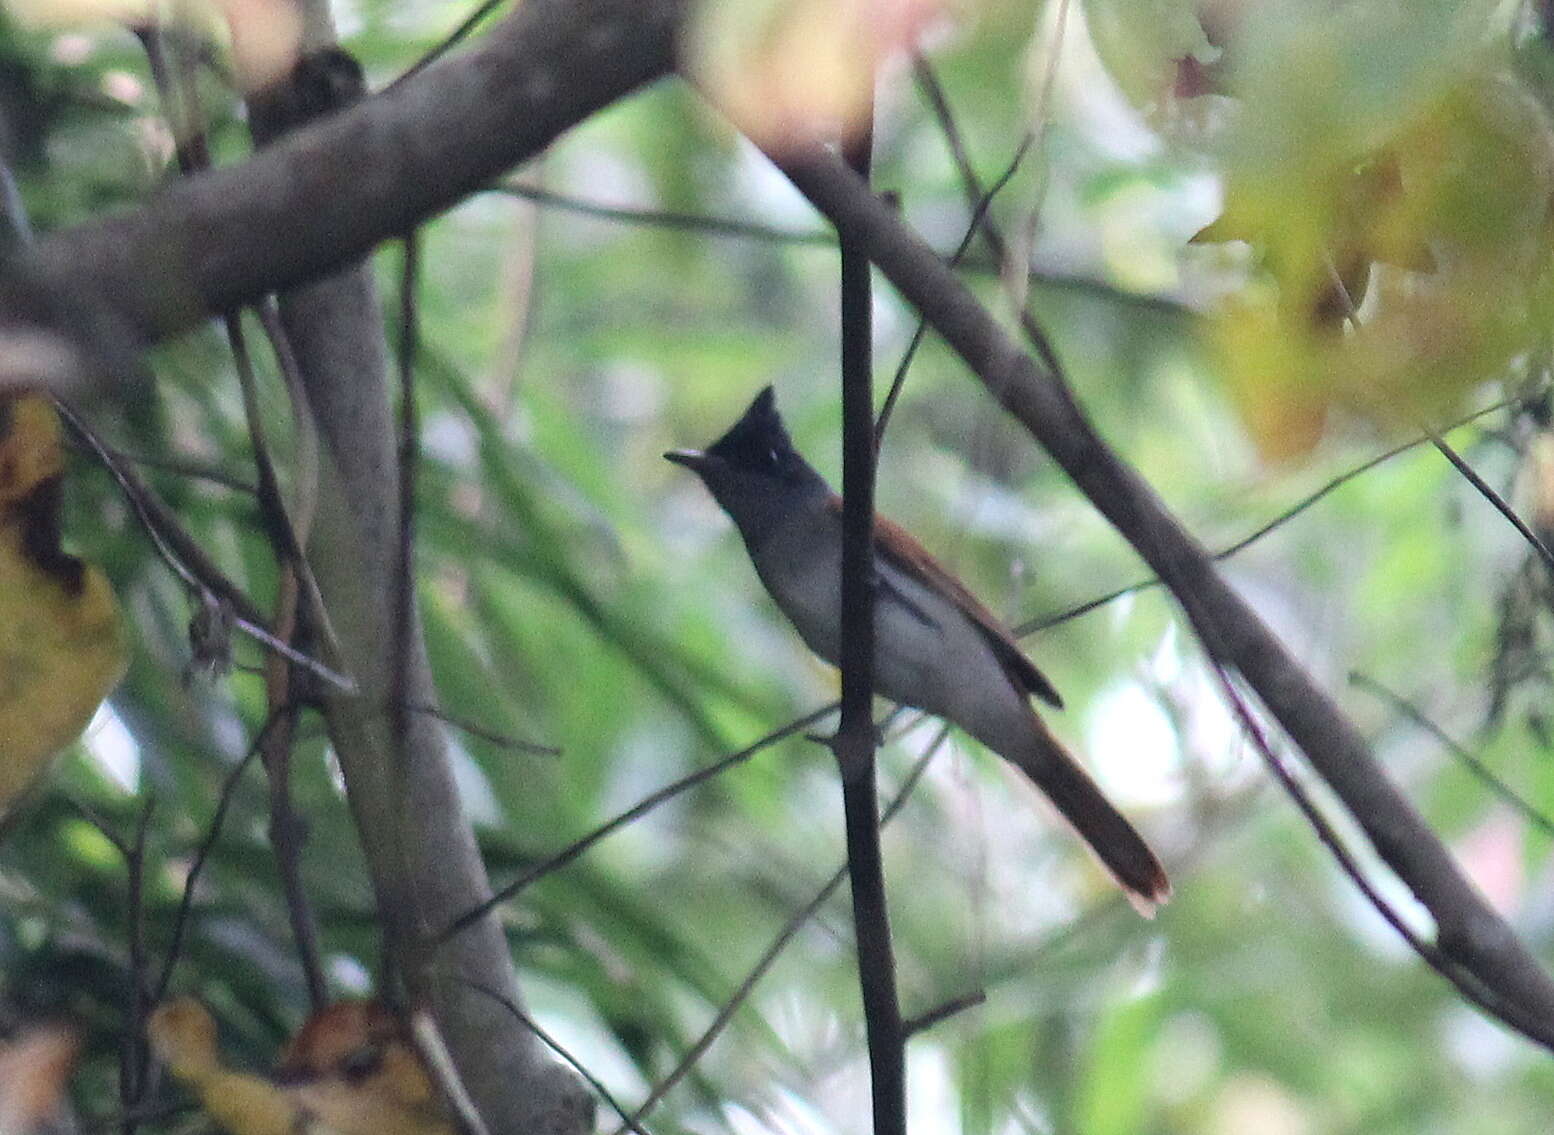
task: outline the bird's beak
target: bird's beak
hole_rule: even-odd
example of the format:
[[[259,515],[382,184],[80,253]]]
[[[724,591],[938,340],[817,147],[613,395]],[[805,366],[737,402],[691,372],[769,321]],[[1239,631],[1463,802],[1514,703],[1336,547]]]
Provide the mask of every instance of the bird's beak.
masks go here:
[[[682,465],[694,471],[699,471],[707,464],[707,455],[700,451],[684,449],[677,449],[664,453],[665,459],[677,464]]]

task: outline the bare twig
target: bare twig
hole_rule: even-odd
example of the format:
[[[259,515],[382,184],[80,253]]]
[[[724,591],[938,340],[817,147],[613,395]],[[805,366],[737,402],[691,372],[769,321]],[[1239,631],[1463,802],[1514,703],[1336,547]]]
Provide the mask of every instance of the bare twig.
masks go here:
[[[705,236],[736,238],[803,247],[835,248],[839,242],[834,232],[826,229],[790,229],[729,217],[606,204],[511,181],[480,190],[531,201],[539,206],[608,221],[687,232]],[[1101,279],[1038,266],[1029,268],[1028,280],[1052,288],[1085,293],[1126,306],[1180,316],[1189,315],[1189,309],[1171,297],[1125,291]],[[945,256],[967,271],[998,274],[1005,267],[998,262],[969,254],[969,241],[963,237],[962,242]],[[999,190],[997,183],[986,191],[996,196]]]
[[[1227,672],[1217,663],[1212,667],[1227,701],[1266,764],[1337,863],[1370,904],[1419,957],[1450,982],[1470,1002],[1547,1048],[1554,1049],[1554,1027],[1523,1012],[1518,1006],[1505,1002],[1492,988],[1450,956],[1420,936],[1372,884],[1338,834],[1297,779],[1278,756]]]
[[[169,475],[208,482],[250,496],[257,494],[256,485],[211,463],[180,457],[133,452],[104,443],[104,448],[117,460]],[[77,452],[90,456],[95,456],[87,446],[72,443],[72,448]]]
[[[1005,169],[985,193],[981,193],[975,204],[964,235],[948,262],[953,266],[959,263],[979,230],[996,233],[987,215],[996,197],[1015,175],[1034,141],[1035,135],[1028,133],[1022,140]],[[876,450],[881,445],[886,428],[902,389],[910,366],[926,336],[928,321],[920,317],[918,323],[898,365],[876,423],[874,431]]]
[[[487,1135],[487,1130],[454,1064],[450,1053],[433,1017],[423,1010],[415,1010],[410,1015],[410,1033],[417,1050],[436,1085],[456,1116],[463,1135]]]
[[[145,1021],[149,1006],[146,983],[144,883],[145,879],[145,847],[151,818],[155,808],[155,796],[148,794],[140,813],[133,838],[126,848],[128,945],[130,974],[128,997],[128,1025],[121,1040],[120,1065],[120,1098],[126,1112],[121,1127],[122,1135],[134,1135],[138,1122],[132,1111],[145,1096],[149,1066],[149,1054],[145,1044]]]
[[[484,726],[463,720],[450,714],[436,705],[412,702],[404,706],[409,712],[429,716],[453,727],[461,732],[509,750],[553,757],[561,755],[561,750],[557,747],[512,736]]]
[[[973,215],[972,232],[980,229],[989,251],[997,264],[1003,265],[1007,258],[1007,245],[998,226],[990,217],[984,217],[988,195],[982,189],[947,97],[928,58],[920,53],[913,56],[913,75],[944,137],[947,148],[955,165],[967,206]],[[1035,140],[1034,130],[1023,137],[1019,150],[1022,154]]]
[[[277,683],[271,686],[270,703],[278,723],[260,752],[267,775],[269,808],[268,834],[300,964],[312,1009],[316,1012],[327,1003],[327,989],[321,957],[318,926],[303,881],[301,869],[302,850],[306,836],[306,823],[295,811],[290,790],[291,752],[300,707],[289,700],[289,684]]]
[[[1479,759],[1454,740],[1437,724],[1422,712],[1415,704],[1373,678],[1356,671],[1349,675],[1351,684],[1368,692],[1384,701],[1436,738],[1445,749],[1498,797],[1546,835],[1554,835],[1554,821],[1537,809]]]
[[[291,751],[298,710],[292,702],[292,676],[289,662],[282,655],[267,656],[264,669],[268,703],[278,718],[259,749],[269,788],[269,838],[312,1008],[317,1012],[328,998],[319,951],[317,925],[301,878],[301,857],[306,828],[292,805],[290,786]],[[294,642],[298,631],[298,601],[304,577],[310,578],[299,535],[290,520],[266,437],[255,376],[239,313],[227,312],[223,319],[238,378],[257,478],[259,508],[280,573],[272,628],[282,641]],[[323,608],[315,589],[312,607],[316,626]]]
[[[1512,525],[1549,569],[1554,572],[1554,553],[1499,493],[1495,490],[1438,434],[1430,431],[1430,440],[1434,446],[1472,486],[1481,495]]]
[[[463,40],[508,0],[481,0],[469,14],[447,35],[419,58],[389,84],[391,89],[409,80],[444,55]]]
[[[648,1135],[602,1082],[566,1048],[510,999],[501,993],[477,981],[456,975],[455,980],[500,1004],[554,1053],[564,1061],[586,1081],[599,1098],[603,1099],[623,1120],[622,1132],[629,1131],[636,1135]]]
[[[258,754],[268,734],[282,718],[281,710],[272,710],[242,758],[226,775],[208,828],[196,851],[185,879],[183,892],[174,922],[172,935],[152,1000],[156,1004],[164,1000],[180,956],[193,904],[196,885],[206,862],[214,847],[243,773]]]
[[[976,991],[953,998],[926,1012],[903,1021],[903,1028],[908,1039],[968,1009],[984,1004],[988,998],[984,990]]]
[[[1244,537],[1214,553],[1211,558],[1217,562],[1231,558],[1295,518],[1339,488],[1374,468],[1431,440],[1430,434],[1422,434],[1370,458],[1334,477]],[[1116,589],[1054,614],[1039,617],[1018,625],[1014,630],[1017,635],[1023,637],[1087,614],[1124,596],[1164,584],[1158,575]],[[1457,429],[1490,414],[1514,405],[1516,398],[1502,400],[1460,418],[1446,426],[1443,433]]]
[[[1522,536],[1550,570],[1554,572],[1554,555],[1537,534],[1520,517],[1505,499],[1490,486],[1440,434],[1426,424],[1415,421],[1436,449]],[[1362,323],[1356,304],[1342,276],[1329,256],[1325,265],[1333,293],[1340,299],[1345,318],[1354,329],[1360,330]]]
[[[849,865],[844,863],[819,890],[813,898],[793,914],[719,1009],[713,1020],[666,1076],[653,1089],[632,1114],[629,1123],[639,1123],[685,1077],[712,1045],[788,945],[834,894],[848,877]],[[884,827],[897,815],[919,782],[928,765],[948,737],[949,726],[943,724],[915,763],[894,796],[880,814],[879,825]],[[633,1127],[622,1125],[612,1135],[622,1135]]]
[[[581,199],[536,186],[509,181],[491,187],[485,191],[530,201],[538,205],[601,220],[688,232],[703,236],[744,238],[778,244],[835,248],[838,242],[834,233],[821,229],[795,230],[733,218],[681,212],[611,205]]]
[[[341,690],[350,691],[355,688],[351,679],[292,647],[266,628],[264,616],[242,590],[230,581],[181,526],[174,514],[133,468],[118,459],[70,405],[56,397],[54,405],[70,429],[79,436],[117,483],[163,562],[196,594],[209,594],[232,609],[233,625],[256,641]]]
[[[602,839],[645,815],[664,802],[746,760],[772,745],[800,732],[836,709],[836,703],[832,703],[773,731],[747,747],[669,784],[525,872],[519,878],[497,890],[484,901],[461,914],[433,939],[433,945],[441,944],[477,922],[497,906],[511,899],[535,881],[575,860]]]

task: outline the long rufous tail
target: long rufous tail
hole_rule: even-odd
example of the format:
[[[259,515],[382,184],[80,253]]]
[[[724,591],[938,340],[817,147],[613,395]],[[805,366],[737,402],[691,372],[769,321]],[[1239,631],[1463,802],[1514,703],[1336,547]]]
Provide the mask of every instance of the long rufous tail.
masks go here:
[[[1147,918],[1171,896],[1171,886],[1162,865],[1131,823],[1109,802],[1085,770],[1037,718],[1031,753],[1014,755],[1014,762],[1034,781],[1127,893],[1129,900]]]

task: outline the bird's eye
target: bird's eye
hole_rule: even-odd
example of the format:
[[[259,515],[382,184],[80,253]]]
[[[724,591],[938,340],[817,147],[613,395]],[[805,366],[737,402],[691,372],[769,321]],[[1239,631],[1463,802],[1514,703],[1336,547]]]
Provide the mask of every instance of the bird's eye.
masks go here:
[[[779,452],[775,448],[771,448],[768,453],[769,464],[774,468],[780,466],[781,460]]]

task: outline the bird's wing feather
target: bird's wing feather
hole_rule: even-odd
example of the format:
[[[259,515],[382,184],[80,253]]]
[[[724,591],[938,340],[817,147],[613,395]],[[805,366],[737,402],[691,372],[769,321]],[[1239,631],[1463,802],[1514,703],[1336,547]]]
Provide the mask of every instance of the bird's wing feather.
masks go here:
[[[889,519],[875,515],[875,545],[877,554],[896,568],[946,596],[971,620],[1005,670],[1017,684],[1055,707],[1062,707],[1062,699],[1050,682],[1023,653],[1008,628],[950,573],[942,567],[922,545],[904,529]],[[841,498],[833,495],[830,506],[840,516]]]

